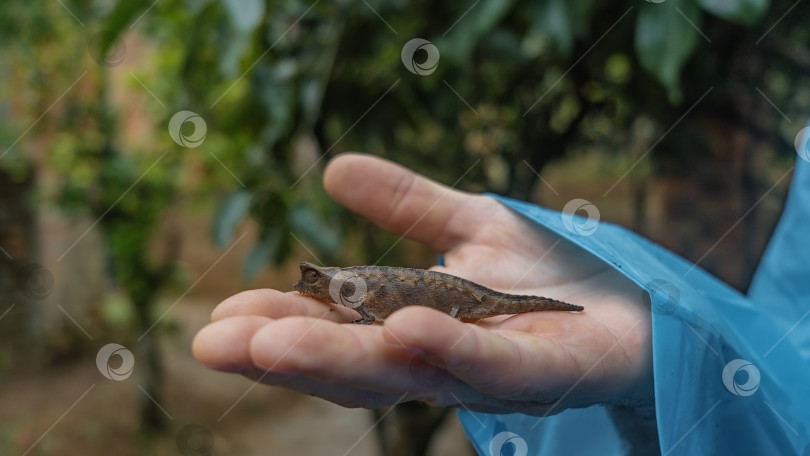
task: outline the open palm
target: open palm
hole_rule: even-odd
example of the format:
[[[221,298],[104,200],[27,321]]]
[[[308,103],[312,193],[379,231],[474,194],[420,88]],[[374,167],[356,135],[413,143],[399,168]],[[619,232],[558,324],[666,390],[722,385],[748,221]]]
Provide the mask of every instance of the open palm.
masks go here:
[[[348,323],[358,316],[352,310],[334,307],[301,295],[265,289],[243,292],[222,302],[212,314],[212,323],[199,332],[192,347],[198,360],[212,368],[241,374],[264,383],[280,385],[351,407],[376,407],[411,400],[488,412],[547,415],[595,403],[630,404],[652,402],[651,331],[650,312],[641,289],[600,260],[552,232],[531,223],[493,199],[451,190],[388,161],[365,155],[345,154],[331,161],[324,176],[326,189],[338,202],[388,230],[425,243],[444,255],[446,266],[433,269],[463,277],[500,291],[549,297],[584,306],[584,312],[536,312],[490,318],[474,324],[463,323],[437,311],[419,306],[405,308],[388,317],[383,325],[357,325]]]

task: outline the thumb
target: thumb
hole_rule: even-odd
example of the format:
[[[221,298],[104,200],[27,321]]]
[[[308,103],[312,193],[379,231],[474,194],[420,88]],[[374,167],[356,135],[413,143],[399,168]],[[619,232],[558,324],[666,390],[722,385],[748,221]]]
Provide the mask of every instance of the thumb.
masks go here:
[[[338,203],[363,216],[384,229],[426,244],[439,251],[444,252],[471,238],[477,226],[481,225],[483,205],[497,204],[492,199],[461,192],[426,178],[402,166],[381,158],[365,154],[350,153],[337,156],[327,165],[324,175],[324,185],[327,191]]]

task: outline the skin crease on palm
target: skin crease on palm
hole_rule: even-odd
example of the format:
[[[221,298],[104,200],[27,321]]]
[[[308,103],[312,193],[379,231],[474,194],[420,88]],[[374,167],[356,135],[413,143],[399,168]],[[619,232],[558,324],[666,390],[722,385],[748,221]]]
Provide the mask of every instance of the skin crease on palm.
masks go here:
[[[242,292],[224,301],[212,312],[212,323],[200,330],[193,343],[194,356],[205,365],[218,370],[237,373],[266,384],[279,385],[350,407],[377,407],[410,400],[493,413],[520,413],[543,416],[596,403],[649,406],[653,401],[650,310],[642,289],[600,260],[544,228],[528,222],[492,198],[452,190],[386,160],[362,154],[342,154],[331,161],[324,174],[325,189],[338,202],[384,229],[426,244],[444,255],[446,267],[433,267],[508,293],[546,296],[585,306],[584,312],[533,312],[464,323],[427,307],[409,307],[393,313],[382,325],[358,325],[349,323],[359,315],[350,309],[329,305],[296,293],[267,289]],[[429,372],[430,382],[421,381],[413,372]]]

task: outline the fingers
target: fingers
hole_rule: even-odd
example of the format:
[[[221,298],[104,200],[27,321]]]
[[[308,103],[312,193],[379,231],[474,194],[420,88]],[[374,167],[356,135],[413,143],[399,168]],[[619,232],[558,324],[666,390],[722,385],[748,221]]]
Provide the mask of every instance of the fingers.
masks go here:
[[[575,368],[567,352],[551,339],[510,330],[503,334],[475,325],[462,323],[442,313],[423,308],[413,307],[396,312],[386,320],[384,336],[387,342],[394,346],[403,345],[419,350],[428,362],[446,370],[461,381],[480,391],[502,399],[520,399],[542,403],[554,401],[562,394],[564,385],[574,376]]]
[[[333,322],[311,318],[291,317],[268,324],[255,333],[251,340],[250,355],[254,364],[262,369],[285,373],[304,373],[309,377],[328,382],[344,382],[360,388],[369,388],[378,391],[403,391],[410,385],[408,376],[391,375],[402,365],[407,365],[410,357],[384,343],[381,334],[382,328],[378,326],[356,325],[340,325]],[[380,389],[374,386],[383,385]]]
[[[309,316],[318,318],[322,317],[328,320],[339,322],[348,322],[357,318],[358,314],[347,308],[340,306],[333,306],[295,292],[283,292],[271,289],[257,289],[243,292],[230,297],[218,305],[214,310],[211,317],[212,321],[218,321],[229,317],[254,315],[275,319],[296,315]]]
[[[220,321],[203,328],[194,339],[192,346],[193,354],[198,361],[209,367],[226,372],[239,373],[255,381],[290,388],[305,394],[312,394],[346,407],[377,407],[397,403],[398,397],[338,384],[327,383],[300,375],[291,375],[257,368],[251,353],[251,344],[257,333],[261,333],[261,329],[273,321],[265,317],[251,316],[238,316]],[[262,346],[274,344],[260,338],[258,343]],[[275,342],[284,343],[283,339]]]
[[[427,364],[398,347],[385,343],[383,336],[384,328],[377,326],[355,325],[341,325],[318,319],[293,317],[276,321],[264,326],[253,335],[250,345],[250,357],[257,368],[268,372],[285,374],[292,378],[306,379],[306,384],[318,391],[318,395],[332,401],[341,400],[336,393],[345,392],[354,400],[379,401],[390,405],[392,397],[398,402],[420,400],[435,405],[447,406],[459,404],[459,399],[474,404],[487,405],[490,410],[503,405],[502,401],[475,390],[452,376],[446,371]],[[292,381],[287,384],[300,391],[302,386]]]
[[[381,337],[382,328],[378,326],[352,325],[343,325],[323,319],[307,317],[292,317],[276,320],[258,316],[236,316],[212,323],[199,331],[192,344],[194,356],[202,363],[210,367],[231,372],[246,372],[255,367],[263,371],[271,371],[276,374],[300,374],[325,382],[337,382],[381,392],[392,391],[396,393],[415,389],[413,382],[407,375],[394,375],[398,371],[407,370],[411,356],[386,344]]]
[[[324,184],[327,191],[336,201],[370,220],[382,228],[426,244],[439,251],[445,252],[462,241],[469,239],[498,203],[491,199],[462,193],[428,179],[392,162],[369,155],[357,154],[343,154],[332,160],[327,167],[324,176]]]
[[[286,387],[307,394],[311,394],[347,407],[377,407],[412,400],[419,400],[438,406],[464,406],[471,409],[493,412],[511,410],[534,414],[544,406],[530,400],[514,400],[515,386],[501,386],[505,400],[490,392],[499,390],[483,383],[481,374],[461,368],[463,357],[471,357],[468,346],[461,346],[464,355],[447,364],[447,371],[410,354],[422,349],[432,363],[436,363],[436,351],[425,348],[428,344],[417,347],[386,343],[385,329],[379,326],[347,325],[309,317],[292,317],[276,320],[258,316],[236,316],[212,323],[199,332],[193,343],[193,355],[202,363],[210,367],[229,372],[237,372],[258,382]],[[463,381],[464,376],[487,386],[488,390]],[[492,362],[493,355],[487,350],[483,350],[484,362]],[[502,372],[509,367],[492,365],[486,368]],[[450,319],[463,327],[470,327]]]
[[[228,372],[244,372],[252,366],[252,360],[250,356],[250,342],[254,333],[272,320],[268,318],[257,316],[237,316],[206,326],[198,332],[192,343],[192,354],[201,363],[211,368]]]
[[[307,317],[291,317],[278,320],[255,316],[237,316],[212,323],[199,332],[193,343],[193,355],[202,363],[213,368],[229,372],[237,372],[262,383],[285,386],[307,394],[314,394],[341,405],[356,407],[375,407],[415,399],[438,405],[456,405],[459,398],[474,403],[486,403],[493,400],[460,382],[445,371],[434,367],[398,348],[384,342],[381,326],[343,325],[322,319]]]

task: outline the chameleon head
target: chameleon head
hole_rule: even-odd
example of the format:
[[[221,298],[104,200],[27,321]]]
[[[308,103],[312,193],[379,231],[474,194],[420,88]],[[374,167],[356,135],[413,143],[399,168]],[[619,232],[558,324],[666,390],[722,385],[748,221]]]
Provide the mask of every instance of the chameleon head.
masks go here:
[[[300,265],[301,277],[293,286],[295,290],[304,295],[316,298],[326,302],[343,305],[350,308],[361,306],[368,290],[366,281],[357,275],[335,267],[319,267],[303,261]]]
[[[304,295],[312,297],[329,302],[335,302],[329,295],[329,288],[332,277],[329,270],[335,268],[321,268],[305,261],[300,264],[301,278],[292,286],[295,290]]]

